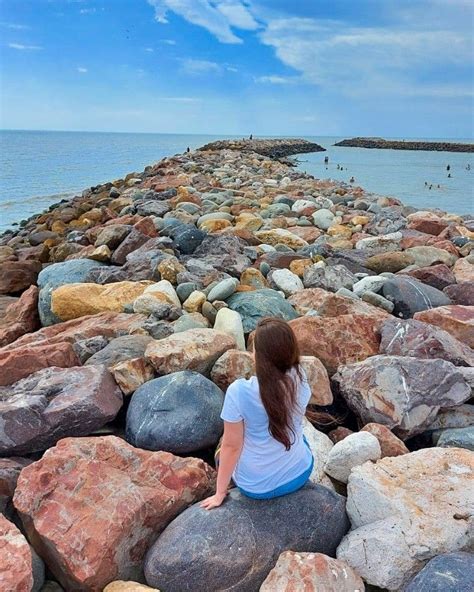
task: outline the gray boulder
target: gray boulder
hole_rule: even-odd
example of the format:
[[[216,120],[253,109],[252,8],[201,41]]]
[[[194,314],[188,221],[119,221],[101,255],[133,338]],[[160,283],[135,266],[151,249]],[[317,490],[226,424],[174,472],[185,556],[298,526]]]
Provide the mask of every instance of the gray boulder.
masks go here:
[[[474,452],[474,425],[462,428],[452,428],[443,430],[437,441],[437,447],[449,447],[464,448]]]
[[[61,321],[51,312],[51,295],[53,290],[63,285],[84,282],[91,271],[98,268],[104,267],[104,264],[90,259],[77,259],[53,264],[45,268],[39,273],[37,283],[40,289],[38,303],[38,308],[41,324],[44,326],[49,326]]]
[[[457,552],[455,553],[444,553],[430,560],[426,565],[409,583],[405,588],[403,592],[472,592],[474,585],[474,555],[467,552]]]
[[[322,267],[314,265],[304,269],[303,283],[305,288],[319,288],[333,292],[342,288],[351,289],[354,284],[358,281],[357,277],[343,265],[337,265]]]
[[[244,332],[249,333],[255,329],[259,320],[265,317],[277,317],[288,321],[298,317],[297,313],[288,301],[276,291],[271,289],[262,289],[249,292],[234,293],[227,301],[229,308],[237,312],[241,315],[243,324]]]
[[[148,552],[145,562],[145,574],[147,582],[150,586],[170,592],[256,592],[259,588],[283,551],[320,552],[334,557],[337,546],[350,526],[345,511],[345,501],[343,497],[320,485],[309,484],[293,494],[269,500],[254,500],[244,496],[234,488],[222,506],[209,512],[200,508],[198,504],[193,505],[171,522]]]
[[[107,345],[88,359],[85,365],[102,365],[109,367],[128,359],[143,357],[147,346],[154,338],[144,335],[126,335],[114,339]]]
[[[387,426],[403,439],[425,431],[434,420],[440,409],[459,405],[471,397],[471,389],[460,370],[449,362],[439,359],[428,360],[407,357],[376,355],[361,362],[339,367],[339,371],[333,378],[346,402],[361,419],[364,425],[371,422],[380,423]]]
[[[173,245],[175,249],[184,255],[192,254],[202,242],[206,236],[206,234],[191,224],[181,224],[170,229],[169,233],[173,241]]]
[[[222,432],[222,423],[220,416],[224,398],[223,392],[211,381],[200,374],[192,371],[180,371],[150,381],[138,388],[133,395],[128,409],[126,423],[126,438],[132,445],[149,450],[162,450],[178,454],[193,452],[216,445]]]
[[[394,303],[394,307],[393,314],[401,318],[411,318],[417,312],[451,304],[451,300],[441,291],[414,279],[405,277],[392,277],[382,287],[382,293],[384,297]]]
[[[0,456],[26,454],[44,450],[54,445],[59,439],[69,436],[79,437],[87,435],[114,419],[122,405],[122,394],[112,376],[104,366],[63,368],[50,367],[39,371],[7,387],[0,387],[0,415],[2,419],[2,429],[0,433]]]

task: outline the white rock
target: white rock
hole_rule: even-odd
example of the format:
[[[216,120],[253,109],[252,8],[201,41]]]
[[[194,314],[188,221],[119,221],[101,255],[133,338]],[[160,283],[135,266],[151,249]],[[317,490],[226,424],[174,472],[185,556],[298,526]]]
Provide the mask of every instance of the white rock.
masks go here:
[[[313,454],[314,462],[314,466],[310,478],[311,482],[323,485],[333,490],[335,489],[331,480],[325,472],[324,468],[329,454],[334,445],[328,436],[318,430],[310,423],[308,419],[304,418],[304,423],[303,432],[308,442],[310,448]]]
[[[314,225],[323,230],[327,230],[333,222],[335,216],[330,210],[323,208],[317,211],[312,214]]]
[[[332,477],[340,482],[347,483],[350,474],[352,469],[370,460],[375,461],[381,458],[381,450],[380,445],[376,437],[372,434],[368,432],[357,432],[348,436],[338,443],[332,448],[325,466],[325,472]]]
[[[402,232],[398,231],[389,234],[378,236],[363,238],[356,243],[356,249],[371,250],[376,250],[378,253],[396,251],[400,249],[400,242],[403,237]]]
[[[221,308],[217,313],[214,325],[214,329],[232,336],[236,342],[236,349],[244,351],[246,350],[242,319],[239,313],[228,308]]]
[[[154,296],[159,299],[163,300],[180,308],[181,308],[181,303],[177,294],[172,284],[167,280],[162,280],[149,286],[144,290],[144,294],[149,294]]]
[[[380,276],[367,276],[355,283],[352,287],[353,292],[360,297],[366,291],[378,292],[378,291],[388,279],[388,278]]]
[[[315,207],[315,203],[309,200],[301,199],[297,199],[294,203],[291,208],[293,212],[299,213],[300,212],[305,209],[309,207]]]
[[[276,285],[285,295],[285,296],[289,296],[299,291],[304,289],[303,283],[299,277],[288,269],[277,269],[273,271],[271,276],[273,281]]]
[[[349,477],[347,510],[353,528],[343,539],[337,550],[337,557],[344,560],[369,584],[390,590],[402,590],[411,578],[432,558],[440,554],[471,549],[472,544],[474,496],[471,477],[474,473],[474,454],[470,451],[458,448],[429,448],[400,456],[383,458],[374,464],[370,463],[354,468]]]

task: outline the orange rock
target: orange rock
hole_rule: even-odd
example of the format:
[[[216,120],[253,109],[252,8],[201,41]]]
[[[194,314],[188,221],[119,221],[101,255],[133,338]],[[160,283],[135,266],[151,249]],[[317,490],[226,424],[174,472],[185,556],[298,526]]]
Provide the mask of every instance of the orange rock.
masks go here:
[[[381,424],[375,423],[367,423],[360,431],[366,431],[374,435],[378,440],[381,448],[382,454],[381,458],[386,457],[391,457],[406,454],[410,452],[402,440],[397,437],[389,428]]]
[[[313,226],[292,226],[287,228],[289,229],[287,230],[298,236],[304,240],[308,243],[311,244],[318,238],[323,234],[321,230]]]
[[[221,390],[225,392],[231,383],[240,378],[250,378],[255,372],[253,357],[250,353],[234,349],[227,351],[217,359],[211,371],[211,379]]]
[[[13,503],[20,515],[29,539],[64,588],[81,592],[101,592],[108,583],[115,580],[143,580],[142,567],[144,556],[149,546],[172,519],[189,505],[208,494],[214,484],[214,471],[201,460],[190,458],[179,458],[169,453],[139,450],[113,435],[87,438],[65,438],[45,453],[42,459],[26,467],[19,477]]]
[[[414,318],[417,320],[426,322],[440,327],[448,332],[457,339],[467,344],[469,347],[474,348],[474,306],[452,305],[447,305],[424,311],[415,313]]]
[[[319,405],[321,406],[333,404],[333,395],[331,389],[327,371],[323,364],[317,357],[304,355],[300,359],[300,363],[306,374],[311,391],[311,398],[309,403],[313,405]]]
[[[291,262],[289,267],[290,271],[291,271],[297,275],[302,278],[303,277],[305,268],[312,265],[313,261],[310,259],[296,259],[292,261]]]
[[[33,576],[33,568],[31,551],[27,541],[18,528],[0,513],[0,590],[7,592],[31,592],[34,583]]]

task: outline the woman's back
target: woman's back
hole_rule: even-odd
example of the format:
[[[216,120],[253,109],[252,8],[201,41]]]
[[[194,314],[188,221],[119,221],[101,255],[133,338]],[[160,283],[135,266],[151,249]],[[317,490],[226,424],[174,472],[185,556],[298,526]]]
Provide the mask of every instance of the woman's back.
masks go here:
[[[303,369],[295,367],[287,372],[296,386],[296,395],[295,406],[291,411],[290,422],[291,447],[287,450],[283,444],[272,436],[269,429],[269,418],[261,399],[257,377],[237,380],[228,388],[221,416],[223,420],[233,423],[243,421],[244,425],[244,438],[243,449],[233,475],[236,484],[245,491],[258,494],[268,492],[289,482],[296,476],[307,470],[312,461],[312,455],[303,438],[303,419],[306,407],[310,399],[311,392]]]

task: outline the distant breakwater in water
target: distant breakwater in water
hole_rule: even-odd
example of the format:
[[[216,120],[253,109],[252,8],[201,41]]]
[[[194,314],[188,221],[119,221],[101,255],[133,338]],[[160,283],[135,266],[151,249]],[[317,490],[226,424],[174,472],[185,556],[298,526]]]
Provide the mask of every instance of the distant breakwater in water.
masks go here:
[[[401,140],[386,140],[382,138],[375,138],[357,137],[355,138],[343,140],[334,144],[336,146],[376,149],[410,150],[433,151],[455,152],[474,153],[474,144],[446,142],[409,141]]]
[[[318,144],[304,139],[245,139],[241,140],[223,140],[209,143],[200,148],[201,151],[227,149],[245,152],[253,152],[271,158],[282,158],[296,154],[318,152],[324,152],[326,149]]]

